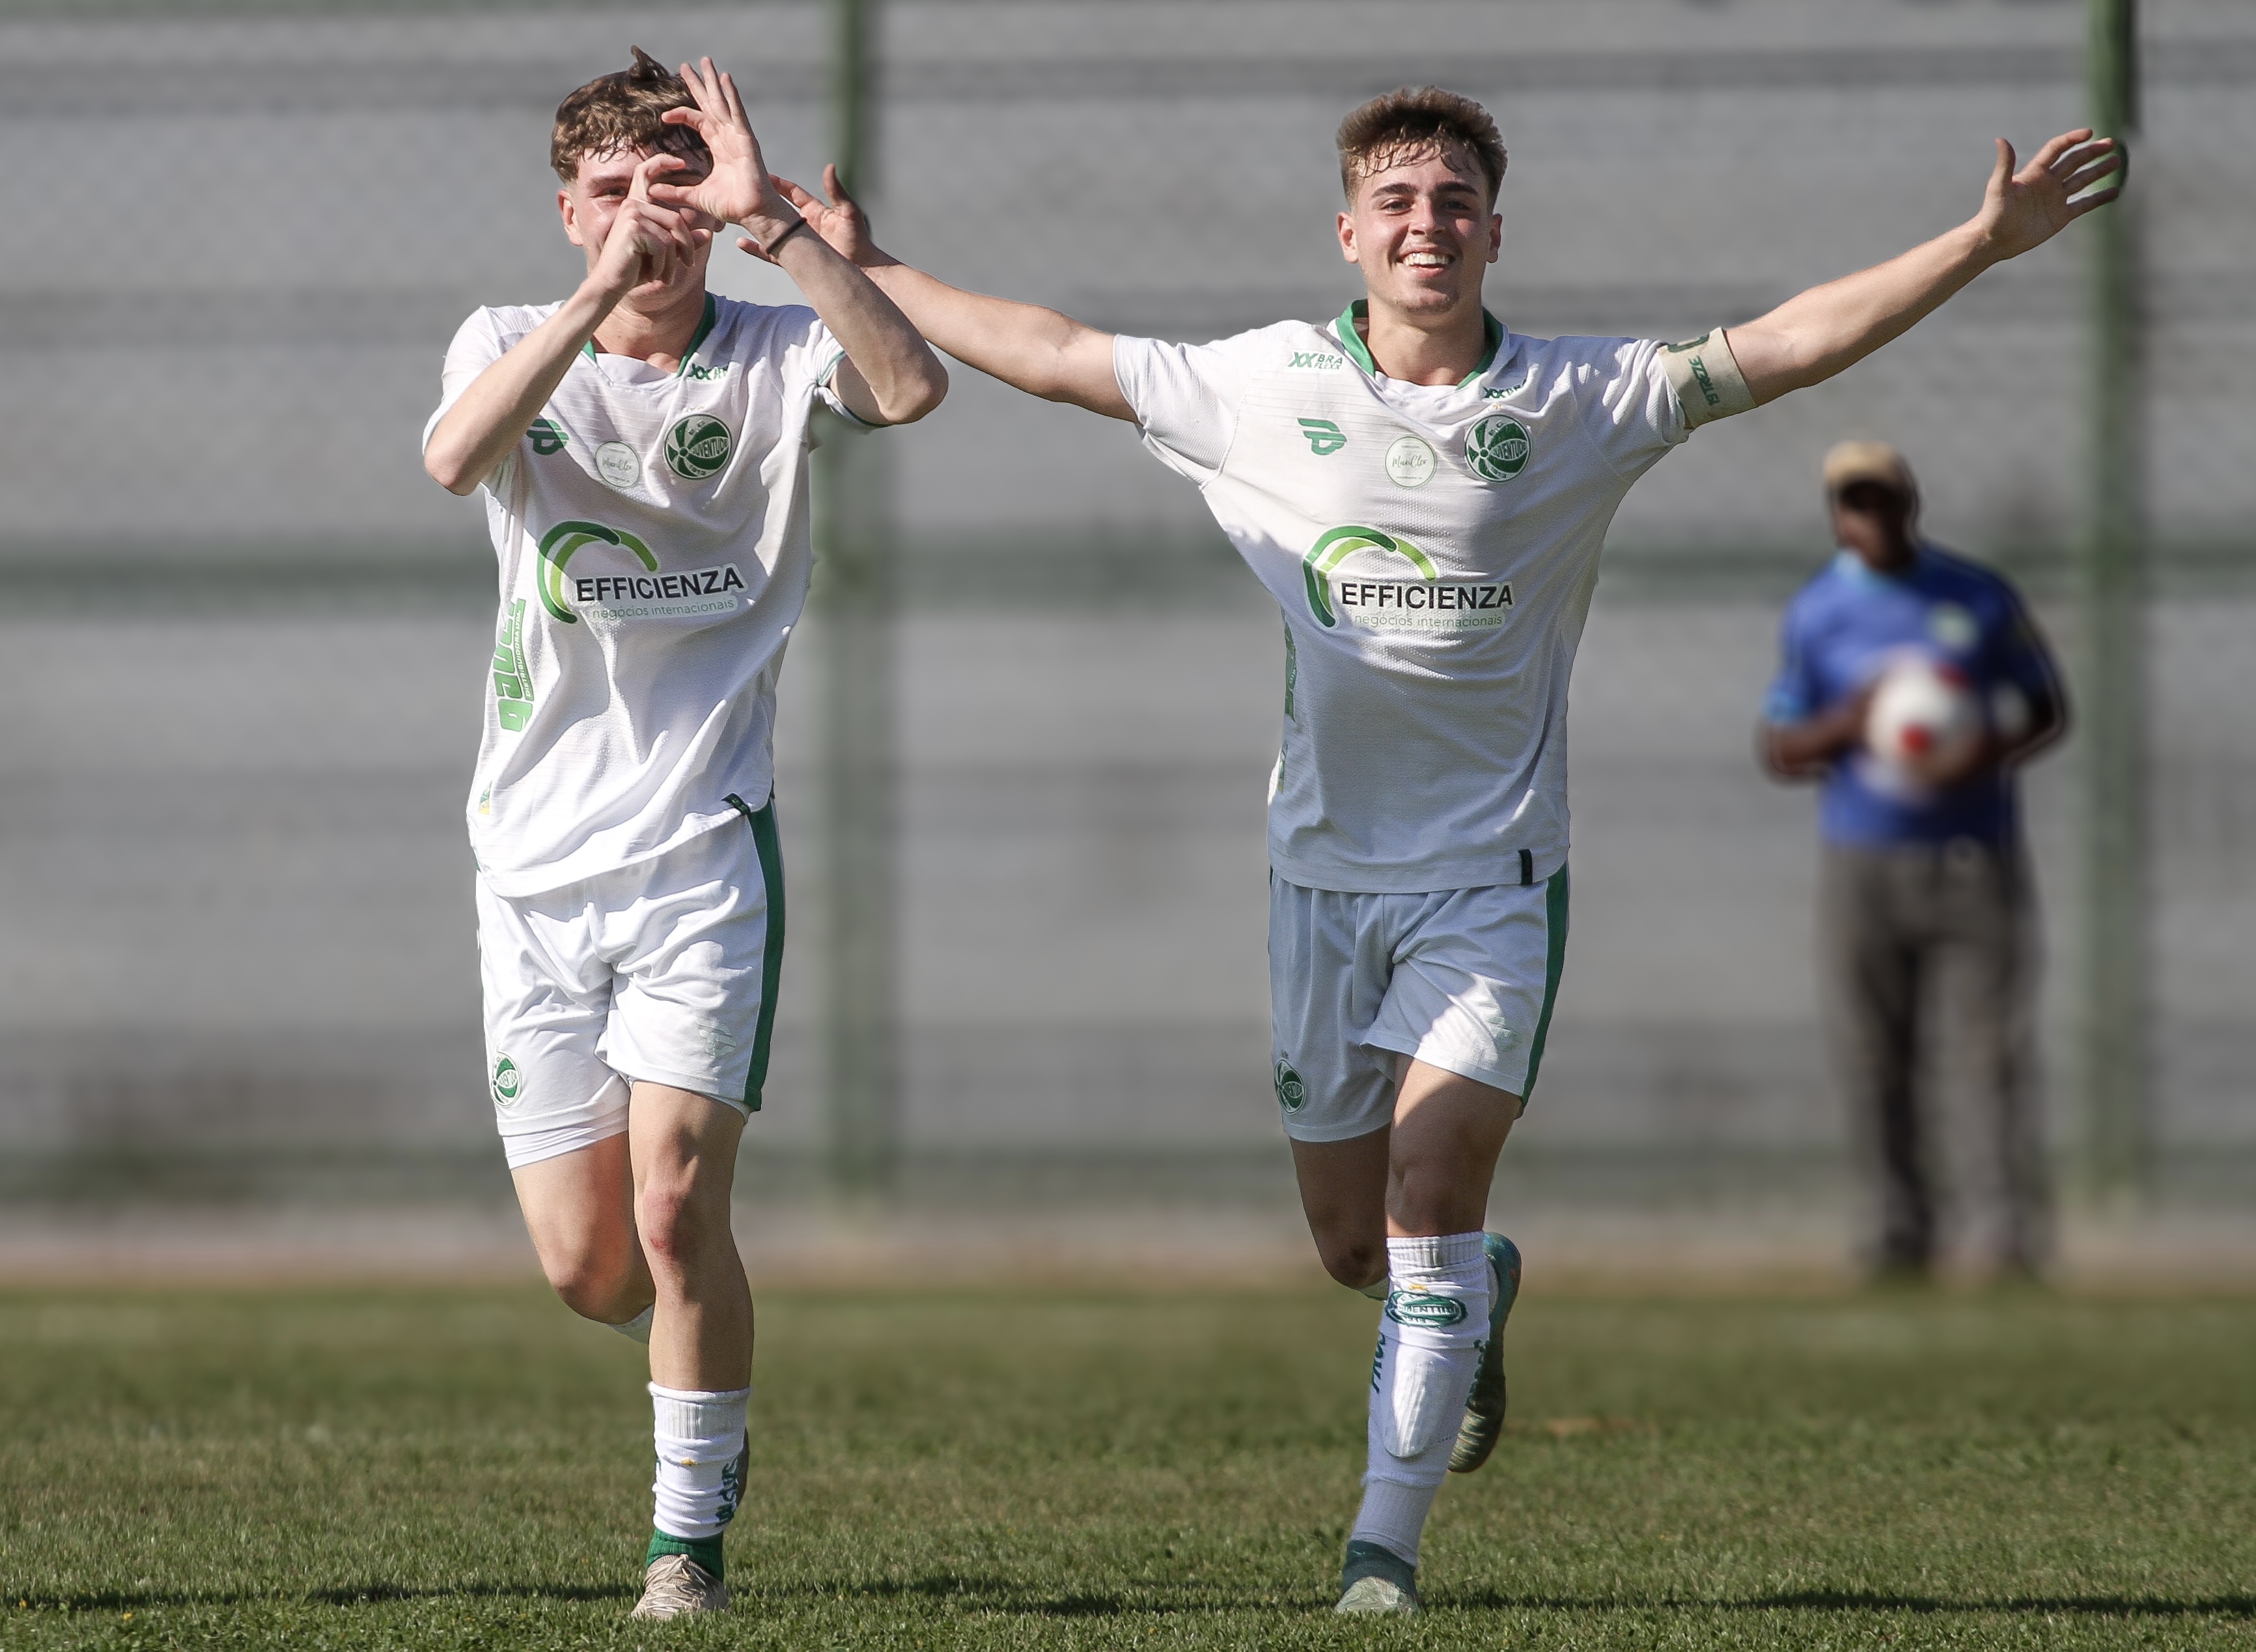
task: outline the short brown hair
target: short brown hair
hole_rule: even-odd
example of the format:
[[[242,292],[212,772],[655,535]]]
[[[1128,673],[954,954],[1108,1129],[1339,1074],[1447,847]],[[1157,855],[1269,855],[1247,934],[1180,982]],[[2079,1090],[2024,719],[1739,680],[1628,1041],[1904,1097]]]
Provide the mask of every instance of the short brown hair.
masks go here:
[[[558,107],[552,135],[550,164],[568,186],[576,180],[581,162],[587,158],[635,152],[664,152],[709,164],[709,152],[692,129],[663,122],[666,110],[694,106],[687,84],[638,46],[633,46],[633,66],[589,81],[568,95]]]
[[[1403,88],[1371,99],[1351,111],[1340,124],[1336,140],[1340,157],[1343,187],[1351,202],[1357,180],[1395,162],[1453,146],[1468,151],[1485,175],[1490,208],[1493,208],[1507,165],[1507,153],[1494,120],[1480,104],[1466,96],[1431,86],[1416,88]]]

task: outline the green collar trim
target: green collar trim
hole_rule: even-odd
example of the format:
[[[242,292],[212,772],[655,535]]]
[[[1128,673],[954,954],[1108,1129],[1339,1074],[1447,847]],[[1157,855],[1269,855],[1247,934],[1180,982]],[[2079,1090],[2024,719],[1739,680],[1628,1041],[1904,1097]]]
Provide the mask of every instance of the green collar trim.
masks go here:
[[[1336,330],[1347,354],[1364,372],[1373,377],[1382,377],[1356,323],[1367,319],[1368,300],[1355,300],[1335,322]]]
[[[1384,377],[1377,368],[1357,323],[1368,324],[1368,300],[1354,300],[1335,323],[1336,331],[1349,357],[1371,377]],[[1458,388],[1467,387],[1491,369],[1506,335],[1502,324],[1484,308],[1484,351],[1476,367],[1456,384]]]
[[[676,378],[680,378],[715,328],[717,319],[717,302],[709,292],[705,298],[700,322],[677,367]],[[596,360],[597,352],[591,339],[583,342],[581,352],[591,361]]]
[[[717,319],[717,302],[713,294],[707,293],[700,322],[687,349],[678,364],[676,377],[680,377],[714,328]]]

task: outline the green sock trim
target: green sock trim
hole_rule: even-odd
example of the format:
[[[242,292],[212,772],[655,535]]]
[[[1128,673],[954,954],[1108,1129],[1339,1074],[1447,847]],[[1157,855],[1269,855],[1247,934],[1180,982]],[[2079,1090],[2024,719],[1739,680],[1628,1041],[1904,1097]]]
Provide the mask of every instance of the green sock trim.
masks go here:
[[[717,1580],[723,1578],[723,1537],[719,1536],[703,1539],[692,1539],[675,1536],[653,1528],[645,1558],[645,1567],[664,1556],[673,1554],[685,1555]]]

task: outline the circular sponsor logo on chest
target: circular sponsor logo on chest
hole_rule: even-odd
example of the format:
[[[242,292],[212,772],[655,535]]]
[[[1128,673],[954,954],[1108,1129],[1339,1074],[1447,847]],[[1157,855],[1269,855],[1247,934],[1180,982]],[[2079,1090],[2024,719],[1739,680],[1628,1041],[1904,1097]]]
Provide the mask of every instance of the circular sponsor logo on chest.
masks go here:
[[[1469,468],[1484,481],[1502,482],[1517,476],[1524,468],[1530,455],[1530,440],[1526,428],[1517,420],[1509,417],[1493,415],[1478,420],[1466,437],[1466,458]]]
[[[1388,476],[1397,485],[1406,488],[1420,488],[1431,480],[1437,468],[1436,455],[1431,445],[1416,434],[1404,434],[1394,441],[1386,450],[1385,466]]]
[[[598,474],[604,482],[616,489],[623,490],[634,487],[641,479],[641,463],[633,448],[623,442],[613,441],[600,444],[596,450],[596,463]]]
[[[677,476],[690,482],[710,478],[726,465],[732,444],[730,431],[720,419],[702,413],[687,416],[673,426],[665,442],[665,455],[668,468]]]

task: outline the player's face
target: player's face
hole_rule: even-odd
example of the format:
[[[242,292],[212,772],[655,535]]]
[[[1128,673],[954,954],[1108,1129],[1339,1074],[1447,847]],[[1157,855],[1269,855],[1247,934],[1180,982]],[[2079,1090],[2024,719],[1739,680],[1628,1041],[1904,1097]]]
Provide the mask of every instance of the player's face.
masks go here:
[[[1902,561],[1908,549],[1914,502],[1895,489],[1875,482],[1852,482],[1832,495],[1831,513],[1837,543],[1856,553],[1867,564],[1877,568],[1891,568]]]
[[[593,270],[611,224],[633,187],[637,168],[654,152],[638,149],[600,157],[582,157],[575,182],[558,192],[558,203],[568,238],[583,250],[589,269]],[[711,244],[709,241],[697,250],[694,258],[678,265],[666,283],[646,283],[629,296],[646,302],[668,291],[690,286],[702,290]],[[663,181],[688,187],[701,180],[709,170],[709,161],[701,156],[683,156],[684,166],[664,174]],[[679,208],[693,228],[712,230],[720,227],[707,215]]]
[[[1500,246],[1501,217],[1489,208],[1485,180],[1474,158],[1458,148],[1413,151],[1359,179],[1350,209],[1338,215],[1337,229],[1344,258],[1361,266],[1371,297],[1408,314],[1443,313],[1468,300],[1477,306],[1485,265],[1495,261]]]

